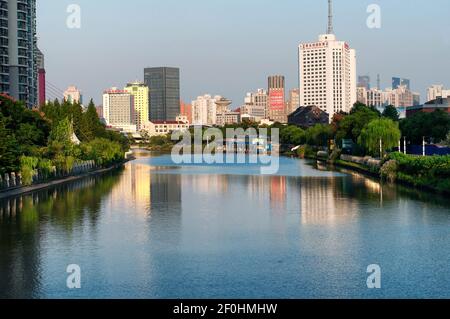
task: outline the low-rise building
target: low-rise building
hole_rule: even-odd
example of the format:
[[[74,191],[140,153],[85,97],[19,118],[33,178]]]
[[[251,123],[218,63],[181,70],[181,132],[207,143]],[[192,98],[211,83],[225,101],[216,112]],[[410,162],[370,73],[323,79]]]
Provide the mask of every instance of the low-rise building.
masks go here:
[[[175,121],[149,121],[142,126],[141,131],[145,131],[151,136],[166,135],[170,134],[175,131],[184,131],[189,130],[190,124],[186,116],[178,116]]]
[[[217,120],[216,125],[218,126],[222,126],[234,124],[239,124],[241,121],[241,115],[240,111],[229,111],[229,112],[218,114],[217,115]]]
[[[422,105],[410,107],[406,108],[406,116],[409,117],[419,112],[431,113],[438,110],[441,110],[450,114],[450,96],[446,98],[439,97],[436,99],[432,101],[430,101]]]
[[[298,109],[288,116],[288,123],[291,125],[295,125],[299,126],[303,128],[308,128],[316,125],[317,124],[329,124],[329,114],[325,112],[318,107],[314,106],[308,106],[306,107],[299,107]]]

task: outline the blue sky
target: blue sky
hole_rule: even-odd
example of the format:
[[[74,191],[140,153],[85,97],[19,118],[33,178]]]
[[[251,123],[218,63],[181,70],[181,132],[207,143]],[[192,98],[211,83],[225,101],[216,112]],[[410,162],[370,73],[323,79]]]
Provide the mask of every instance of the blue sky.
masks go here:
[[[123,87],[128,81],[143,80],[143,68],[151,66],[175,66],[181,68],[181,97],[189,102],[195,97],[206,93],[222,95],[232,99],[235,107],[243,103],[245,93],[267,85],[267,76],[273,74],[285,74],[288,88],[297,87],[297,47],[299,43],[313,41],[327,29],[327,0],[168,0],[38,0],[38,43],[46,58],[47,80],[54,86],[62,90],[73,83],[83,91],[85,100],[91,97],[100,105],[102,90],[112,86]],[[334,0],[334,28],[338,39],[347,41],[357,51],[358,75],[372,75],[372,85],[376,84],[376,73],[381,74],[383,88],[390,86],[391,76],[399,76],[412,79],[412,89],[424,95],[427,86],[437,83],[450,87],[450,18],[450,0]],[[381,6],[382,29],[369,29],[366,25],[368,5],[373,3]],[[68,29],[66,7],[71,4],[79,4],[81,9],[81,29]]]

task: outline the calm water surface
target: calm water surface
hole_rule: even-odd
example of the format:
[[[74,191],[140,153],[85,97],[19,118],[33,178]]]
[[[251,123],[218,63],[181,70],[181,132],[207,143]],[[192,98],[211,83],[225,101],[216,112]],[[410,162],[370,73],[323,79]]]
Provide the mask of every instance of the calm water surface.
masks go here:
[[[351,172],[333,172],[323,168],[316,168],[304,161],[282,158],[280,173],[275,176],[261,176],[257,167],[244,165],[208,166],[178,166],[173,164],[168,156],[146,156],[127,164],[124,169],[99,177],[91,178],[18,198],[0,201],[0,298],[227,298],[238,297],[257,298],[400,298],[425,297],[450,298],[450,201],[446,198],[379,183]],[[82,289],[69,291],[66,286],[66,266],[78,263],[82,272]],[[382,290],[367,290],[367,267],[372,263],[382,267]]]

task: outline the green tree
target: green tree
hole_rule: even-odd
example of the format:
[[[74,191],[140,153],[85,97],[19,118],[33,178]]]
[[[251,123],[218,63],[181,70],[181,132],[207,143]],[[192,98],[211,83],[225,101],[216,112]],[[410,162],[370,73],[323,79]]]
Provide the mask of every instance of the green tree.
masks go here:
[[[351,139],[356,143],[364,127],[368,124],[373,120],[379,118],[379,114],[370,108],[361,103],[357,103],[349,115],[344,116],[340,121],[335,123],[336,127],[336,138],[339,143],[343,139]]]
[[[50,125],[43,117],[40,113],[26,108],[23,103],[15,101],[7,96],[1,94],[0,99],[0,171],[17,171],[20,167],[19,157],[22,155],[31,155],[37,152],[38,148],[46,146],[50,129]]]
[[[95,105],[92,99],[91,100],[85,113],[82,114],[80,126],[80,134],[79,138],[83,141],[87,141],[88,142],[100,137],[105,137],[106,133],[104,127],[100,121],[97,113]]]
[[[419,112],[405,119],[400,122],[400,127],[403,136],[404,136],[410,141],[415,144],[421,144],[424,136],[427,139],[437,143],[445,139],[450,129],[450,116],[448,113],[441,110],[436,111],[431,113]]]
[[[317,124],[306,131],[306,143],[312,146],[327,147],[328,145],[329,140],[332,139],[333,135],[333,128],[329,125]]]
[[[305,131],[299,127],[298,127],[294,125],[289,125],[291,126],[282,127],[280,131],[280,137],[281,143],[286,144],[295,145],[299,145],[305,143],[306,138]]]
[[[399,141],[401,137],[401,133],[398,124],[390,119],[382,118],[371,121],[362,131],[360,136],[358,140],[358,144],[364,147],[368,152],[371,155],[383,157],[386,151],[390,150],[396,146],[397,146]],[[380,152],[380,139],[381,141],[381,155]]]
[[[73,133],[73,127],[71,122],[69,118],[65,118],[65,119],[59,122],[56,126],[52,128],[49,139],[50,142],[56,142],[60,143],[64,145],[70,145],[72,144],[71,140]]]
[[[0,174],[3,174],[7,172],[17,171],[20,166],[19,156],[20,154],[19,145],[11,131],[7,129],[5,123],[5,119],[1,113],[0,115]]]
[[[390,119],[396,122],[400,121],[399,120],[399,114],[397,110],[394,106],[390,105],[386,107],[382,114],[382,116]]]
[[[84,160],[94,160],[97,165],[106,166],[120,161],[124,159],[124,154],[121,147],[119,143],[102,138],[98,138],[86,143],[82,144],[81,148],[84,155]]]

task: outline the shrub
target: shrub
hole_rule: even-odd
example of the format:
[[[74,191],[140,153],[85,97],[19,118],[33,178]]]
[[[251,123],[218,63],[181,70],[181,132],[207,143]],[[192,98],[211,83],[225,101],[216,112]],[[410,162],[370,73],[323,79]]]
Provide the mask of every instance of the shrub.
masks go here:
[[[389,155],[389,159],[396,161],[398,165],[397,174],[397,179],[411,184],[417,186],[423,186],[432,188],[441,191],[446,192],[450,192],[450,155],[444,156],[438,156],[422,157],[407,155],[400,153],[393,153]]]
[[[114,142],[103,138],[98,138],[90,142],[81,145],[81,149],[85,160],[94,160],[97,165],[102,166],[107,166],[120,161],[124,159],[124,154],[122,150],[121,146],[118,142]]]
[[[388,160],[382,167],[380,172],[383,179],[393,183],[396,181],[397,177],[398,165],[397,161],[393,160]]]
[[[44,179],[48,179],[49,178],[54,174],[56,169],[53,164],[51,160],[45,159],[40,159],[37,166],[38,169],[42,175]]]
[[[75,158],[71,156],[64,156],[63,154],[59,154],[54,158],[53,163],[57,169],[62,171],[65,173],[69,173],[72,169],[75,163]]]
[[[38,172],[36,170],[39,160],[38,158],[32,157],[23,156],[20,158],[21,170],[22,180],[22,184],[27,186],[32,184],[33,180],[33,176]]]

